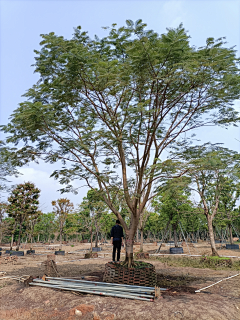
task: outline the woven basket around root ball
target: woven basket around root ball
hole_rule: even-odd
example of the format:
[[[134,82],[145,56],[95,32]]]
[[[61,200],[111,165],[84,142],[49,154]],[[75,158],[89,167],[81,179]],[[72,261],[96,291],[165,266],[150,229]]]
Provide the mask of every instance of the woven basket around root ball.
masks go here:
[[[134,268],[128,268],[118,263],[110,262],[105,265],[105,271],[103,279],[104,282],[113,283],[125,284],[132,285],[154,287],[156,284],[157,279],[155,267],[149,263],[144,263],[140,268],[141,261],[135,261],[135,264],[139,264]]]

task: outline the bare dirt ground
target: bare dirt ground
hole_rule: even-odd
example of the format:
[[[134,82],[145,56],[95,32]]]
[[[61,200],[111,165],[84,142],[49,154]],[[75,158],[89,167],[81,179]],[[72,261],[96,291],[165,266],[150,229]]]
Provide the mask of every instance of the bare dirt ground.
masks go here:
[[[222,270],[202,269],[186,267],[171,267],[166,264],[156,260],[146,260],[155,265],[158,276],[158,286],[172,288],[160,298],[152,302],[116,298],[73,293],[38,287],[26,287],[15,280],[0,280],[0,320],[23,320],[27,319],[42,320],[58,319],[63,320],[73,320],[77,319],[86,320],[137,320],[154,319],[175,320],[179,319],[190,320],[240,320],[240,276],[222,282],[199,293],[194,293],[195,289],[202,288],[222,279],[238,273],[236,270]],[[89,248],[89,244],[81,244],[76,246],[62,246],[66,252],[65,256],[56,256],[57,268],[62,277],[80,277],[84,275],[97,275],[101,282],[105,264],[111,260],[111,245],[105,244],[97,259],[83,259],[84,251]],[[41,247],[34,247],[38,255],[19,257],[15,264],[0,264],[0,271],[5,271],[7,276],[21,276],[25,275],[42,276],[45,270],[41,263],[46,260],[46,255],[52,253],[51,246],[45,245]],[[190,254],[210,254],[211,250],[207,243],[189,246]],[[220,255],[240,257],[240,251],[219,250]],[[144,251],[153,252],[158,247],[154,244],[144,245]],[[169,247],[165,245],[160,251],[167,254]],[[188,248],[184,245],[184,253],[188,253]],[[140,246],[135,246],[134,250],[138,251]],[[71,254],[67,252],[79,251]],[[4,254],[1,259],[4,260]]]

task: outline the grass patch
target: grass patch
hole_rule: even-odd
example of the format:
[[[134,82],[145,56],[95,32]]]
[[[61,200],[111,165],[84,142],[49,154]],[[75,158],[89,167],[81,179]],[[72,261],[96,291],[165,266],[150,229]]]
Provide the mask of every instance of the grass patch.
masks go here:
[[[186,257],[151,257],[151,260],[157,260],[167,264],[168,266],[183,267],[204,268],[208,268],[216,270],[225,270],[229,269],[236,270],[240,270],[240,261],[235,261],[231,259],[222,257],[206,257],[204,256],[200,258]]]

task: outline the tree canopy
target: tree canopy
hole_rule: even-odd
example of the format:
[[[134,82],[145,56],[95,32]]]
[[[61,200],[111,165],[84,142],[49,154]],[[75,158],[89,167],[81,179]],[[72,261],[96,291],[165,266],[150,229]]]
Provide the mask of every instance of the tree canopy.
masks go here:
[[[68,40],[52,32],[42,36],[41,49],[35,52],[35,72],[39,74],[39,81],[23,95],[27,98],[14,112],[8,125],[1,127],[7,133],[11,133],[6,142],[17,143],[24,140],[25,146],[16,151],[15,159],[18,164],[41,158],[52,163],[62,160],[62,169],[55,171],[52,175],[65,185],[61,191],[74,191],[71,183],[74,179],[85,180],[89,188],[98,188],[108,206],[121,222],[131,245],[136,231],[140,215],[149,199],[155,182],[167,173],[166,163],[159,160],[164,149],[183,139],[185,133],[202,126],[219,125],[228,125],[239,121],[239,116],[233,107],[233,101],[239,98],[240,86],[239,63],[235,49],[225,47],[224,38],[215,39],[208,38],[205,45],[199,48],[190,45],[189,36],[181,24],[175,29],[167,29],[167,33],[159,35],[152,30],[146,30],[146,25],[140,19],[135,22],[127,20],[126,25],[117,29],[116,24],[112,25],[107,36],[100,39],[96,36],[92,40],[80,26],[76,28],[72,39]],[[131,216],[130,228],[126,223],[114,204],[114,198],[119,190],[123,190],[125,202]]]

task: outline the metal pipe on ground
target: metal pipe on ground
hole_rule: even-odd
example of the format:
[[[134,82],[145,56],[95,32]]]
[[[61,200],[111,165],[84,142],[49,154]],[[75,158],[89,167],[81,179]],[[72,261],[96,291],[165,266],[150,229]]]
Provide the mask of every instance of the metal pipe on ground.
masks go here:
[[[129,288],[144,288],[145,290],[149,289],[151,290],[155,290],[155,287],[146,287],[133,285],[121,284],[112,283],[102,282],[91,281],[83,280],[72,279],[68,278],[50,277],[46,277],[46,279],[60,280],[67,281],[73,281],[82,283],[86,283],[88,284],[90,283],[95,284],[99,284],[109,286],[109,285],[119,287],[119,286]],[[165,288],[161,288],[159,289],[163,291],[168,290]]]
[[[134,299],[146,301],[154,301],[154,299],[152,298],[143,298],[139,296],[131,295],[124,293],[126,294],[122,294],[111,292],[104,292],[99,291],[87,290],[73,288],[57,286],[50,285],[39,283],[33,283],[33,282],[29,284],[32,285],[45,287],[57,289],[66,290],[70,291],[86,293],[93,294],[108,296],[112,296],[116,297]]]
[[[123,291],[115,290],[111,288],[96,287],[80,286],[75,286],[59,284],[48,283],[46,284],[50,287],[48,288],[60,288],[58,289],[64,288],[68,288],[73,290],[85,290],[102,293],[103,292],[115,294],[121,294],[139,297],[143,297],[151,299],[152,298],[154,298],[154,293],[150,294],[146,294],[139,292],[135,292]],[[46,283],[41,282],[36,282],[37,284],[41,284],[45,285]]]
[[[79,288],[83,287],[91,289],[99,290],[118,291],[135,293],[139,293],[143,294],[154,295],[155,291],[155,289],[150,291],[151,290],[145,290],[143,286],[142,289],[128,289],[120,287],[107,286],[103,286],[91,284],[82,284],[70,282],[55,281],[51,280],[53,281],[48,281],[47,280],[47,284],[54,285],[60,285],[70,287],[74,287]],[[46,281],[34,279],[34,282],[41,283],[45,283],[46,285]]]

